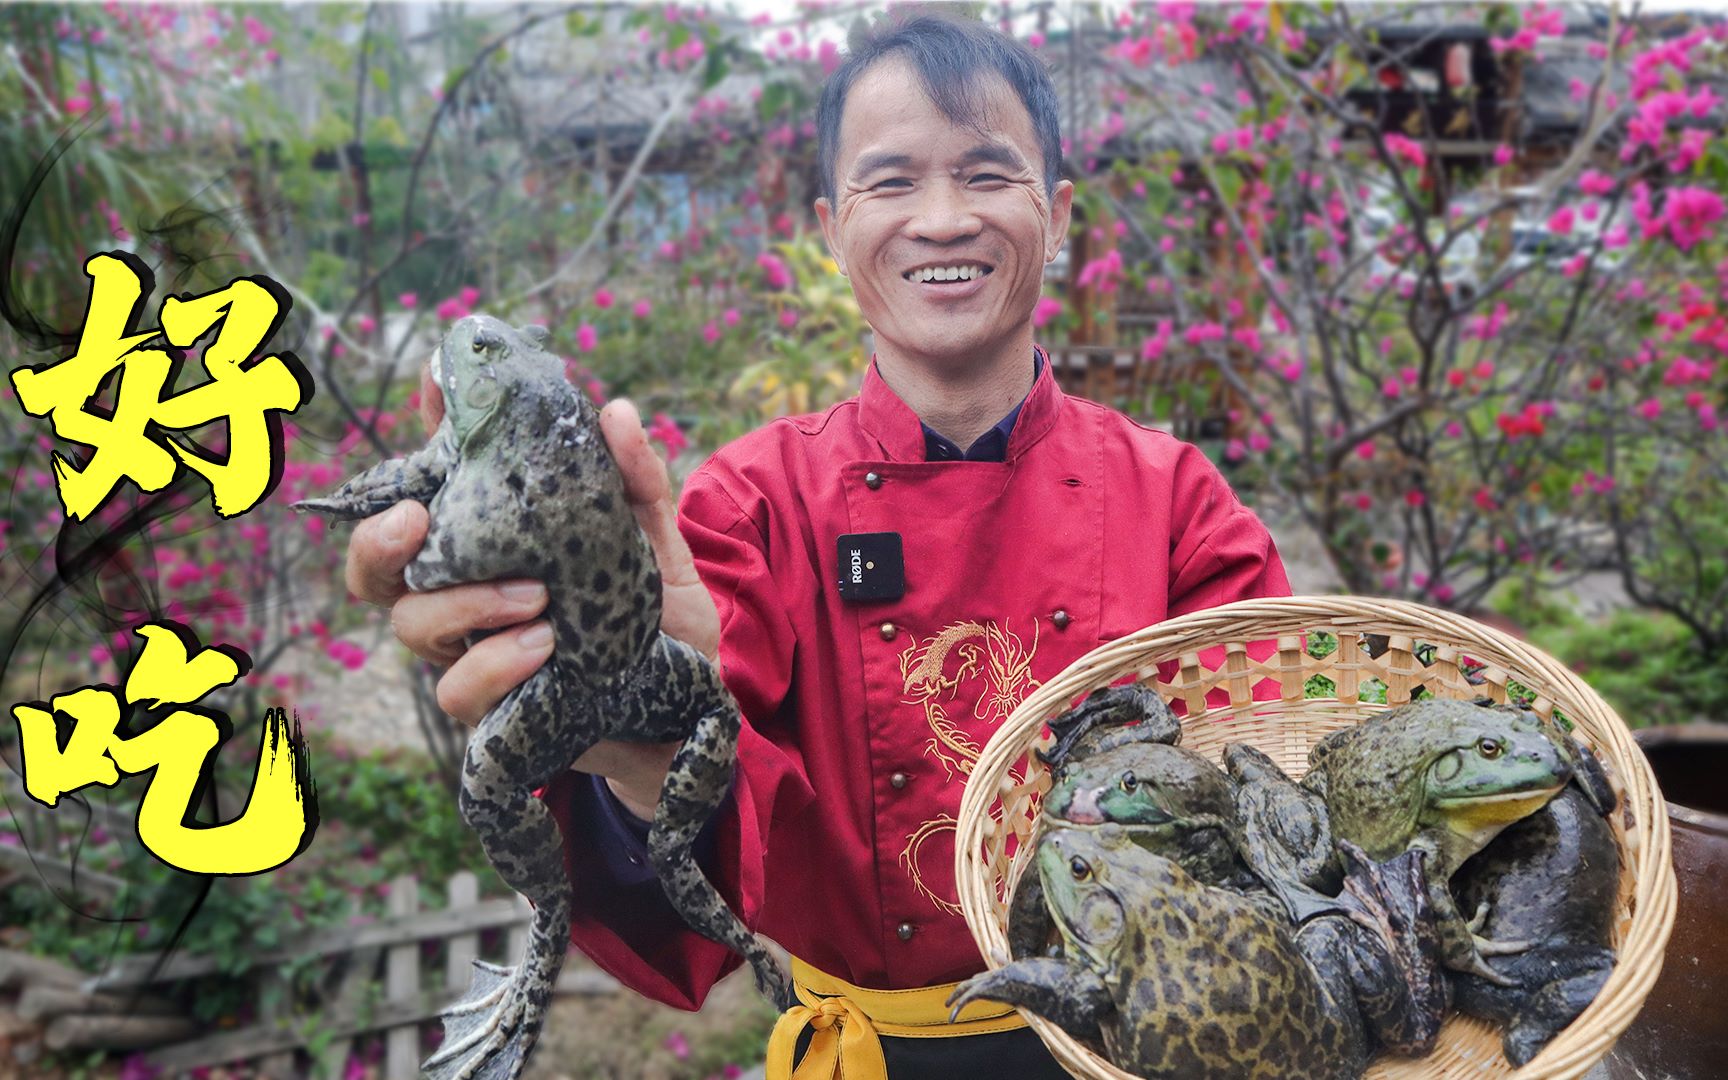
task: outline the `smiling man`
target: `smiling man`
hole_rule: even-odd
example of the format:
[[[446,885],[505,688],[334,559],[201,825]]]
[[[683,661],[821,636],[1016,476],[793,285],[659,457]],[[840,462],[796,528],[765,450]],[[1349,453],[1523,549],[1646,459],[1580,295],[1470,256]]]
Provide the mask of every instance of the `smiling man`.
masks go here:
[[[824,194],[815,207],[831,251],[875,333],[875,356],[857,397],[819,414],[781,419],[719,451],[689,478],[675,513],[665,473],[627,403],[609,405],[602,423],[665,578],[663,629],[717,657],[744,717],[734,789],[704,837],[704,866],[749,925],[788,948],[807,1010],[781,1022],[769,1075],[786,1076],[802,1022],[827,1030],[812,1052],[845,1045],[847,1075],[867,1077],[878,1059],[892,1078],[1066,1075],[1013,1011],[981,1002],[947,1025],[948,990],[984,966],[956,906],[952,839],[963,783],[983,744],[1025,694],[1101,643],[1172,616],[1241,598],[1289,592],[1270,536],[1198,450],[1097,405],[1064,396],[1032,334],[1044,267],[1059,252],[1069,225],[1073,185],[1060,179],[1056,95],[1038,58],[985,25],[917,18],[888,30],[850,56],[825,87],[818,114]],[[672,747],[602,744],[543,794],[562,827],[575,903],[573,943],[628,985],[662,1002],[693,1009],[739,958],[681,926],[648,869],[643,843]],[[408,595],[401,569],[423,543],[425,509],[408,502],[356,528],[348,576],[356,595],[391,607],[397,635],[419,654],[449,667],[438,687],[444,709],[473,724],[552,652],[536,582],[469,585]],[[463,647],[470,633],[520,625]]]

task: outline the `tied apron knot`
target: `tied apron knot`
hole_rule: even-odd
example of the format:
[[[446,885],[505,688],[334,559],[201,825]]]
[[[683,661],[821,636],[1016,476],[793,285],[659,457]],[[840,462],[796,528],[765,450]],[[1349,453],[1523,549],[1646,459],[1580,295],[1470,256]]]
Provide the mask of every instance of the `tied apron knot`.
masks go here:
[[[879,1036],[916,1037],[952,1037],[1012,1030],[1026,1026],[1024,1018],[1008,1005],[977,1000],[961,1011],[959,1022],[949,1023],[947,1000],[959,983],[887,992],[856,986],[814,968],[795,957],[791,959],[794,991],[802,1004],[789,1008],[778,1020],[769,1041],[766,1065],[766,1080],[887,1080],[886,1065]],[[794,1064],[793,1057],[799,1037],[807,1026],[814,1031],[803,1058]]]

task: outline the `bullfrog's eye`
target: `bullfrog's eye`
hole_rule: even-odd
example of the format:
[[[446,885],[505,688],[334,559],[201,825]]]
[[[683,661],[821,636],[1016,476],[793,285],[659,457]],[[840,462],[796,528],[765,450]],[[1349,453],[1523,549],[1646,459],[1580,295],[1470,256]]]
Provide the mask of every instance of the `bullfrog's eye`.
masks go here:
[[[1477,748],[1480,755],[1487,760],[1494,760],[1502,755],[1504,748],[1501,742],[1491,737],[1484,737],[1477,743]]]
[[[1123,774],[1120,783],[1121,789],[1126,793],[1132,795],[1136,790],[1138,785],[1138,781],[1135,775],[1132,771],[1128,771]]]
[[[1076,881],[1084,882],[1090,878],[1092,871],[1085,859],[1075,855],[1071,860],[1070,865],[1071,873]]]

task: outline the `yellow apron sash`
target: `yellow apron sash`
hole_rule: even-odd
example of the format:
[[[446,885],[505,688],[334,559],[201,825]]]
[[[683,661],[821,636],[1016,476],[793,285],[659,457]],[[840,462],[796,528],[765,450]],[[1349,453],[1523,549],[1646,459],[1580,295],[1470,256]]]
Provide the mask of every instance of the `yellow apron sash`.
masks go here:
[[[954,1024],[948,1021],[950,1010],[946,1002],[959,983],[901,990],[877,990],[856,986],[821,971],[794,957],[791,962],[795,994],[803,1004],[788,1009],[779,1019],[769,1040],[765,1080],[886,1080],[886,1068],[878,1035],[905,1037],[951,1037],[1007,1031],[1027,1026],[1025,1019],[1009,1005],[978,1000],[967,1004]],[[800,1034],[807,1025],[816,1031],[803,1058],[794,1066],[792,1057]]]

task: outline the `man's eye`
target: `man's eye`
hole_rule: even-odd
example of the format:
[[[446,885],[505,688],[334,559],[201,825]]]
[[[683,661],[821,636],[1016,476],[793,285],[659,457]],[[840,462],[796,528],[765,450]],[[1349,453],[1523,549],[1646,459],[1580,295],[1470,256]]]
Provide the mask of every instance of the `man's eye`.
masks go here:
[[[877,189],[892,187],[897,188],[911,187],[911,181],[904,178],[891,178],[886,180],[881,181],[873,186]]]
[[[972,179],[972,183],[1003,183],[1007,182],[1005,177],[997,174],[977,174]]]

